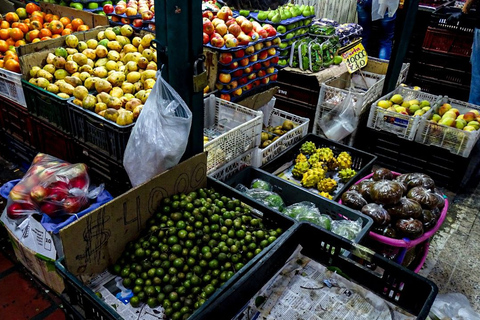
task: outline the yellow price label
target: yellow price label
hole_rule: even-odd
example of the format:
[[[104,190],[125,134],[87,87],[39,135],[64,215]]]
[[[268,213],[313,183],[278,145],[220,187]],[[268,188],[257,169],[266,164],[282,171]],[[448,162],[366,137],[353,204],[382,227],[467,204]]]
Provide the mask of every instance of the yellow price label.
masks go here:
[[[360,43],[355,46],[342,54],[342,57],[346,64],[349,73],[352,73],[364,67],[365,67],[368,62],[368,55],[365,49],[361,43]]]

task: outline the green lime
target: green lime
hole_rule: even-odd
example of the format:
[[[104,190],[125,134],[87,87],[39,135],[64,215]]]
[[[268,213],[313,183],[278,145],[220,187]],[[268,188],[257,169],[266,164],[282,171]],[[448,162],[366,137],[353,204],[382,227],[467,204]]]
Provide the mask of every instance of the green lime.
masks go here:
[[[154,307],[158,306],[158,302],[156,298],[154,297],[149,297],[147,301],[147,305],[151,308],[156,308]]]
[[[92,2],[90,3],[89,3],[87,7],[89,8],[87,9],[97,9],[99,7],[98,3]]]
[[[140,300],[138,296],[135,296],[131,298],[130,301],[131,306],[135,308],[139,307],[140,303]]]

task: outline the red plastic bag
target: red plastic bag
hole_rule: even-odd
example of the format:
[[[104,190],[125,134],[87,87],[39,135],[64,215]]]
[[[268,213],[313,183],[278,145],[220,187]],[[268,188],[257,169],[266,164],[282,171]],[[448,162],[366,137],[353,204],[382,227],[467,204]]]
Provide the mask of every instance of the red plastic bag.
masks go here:
[[[34,159],[28,171],[19,183],[13,187],[9,194],[7,205],[7,216],[11,219],[21,219],[32,214],[39,213],[44,213],[51,217],[57,217],[67,214],[74,214],[84,209],[90,205],[90,197],[94,197],[98,194],[98,190],[89,193],[89,187],[90,181],[85,164],[71,164],[67,162],[46,154],[39,153]]]

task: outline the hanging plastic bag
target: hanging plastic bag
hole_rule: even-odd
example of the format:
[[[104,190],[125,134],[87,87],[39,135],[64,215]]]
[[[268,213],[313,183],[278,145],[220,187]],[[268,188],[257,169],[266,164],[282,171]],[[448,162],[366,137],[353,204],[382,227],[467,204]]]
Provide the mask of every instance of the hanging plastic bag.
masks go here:
[[[176,165],[180,160],[185,151],[190,131],[192,119],[192,114],[187,105],[179,95],[161,76],[161,71],[157,71],[157,80],[153,88],[133,129],[126,148],[123,163],[133,186],[136,186],[149,180],[155,176]]]
[[[378,20],[384,18],[387,11],[390,18],[393,17],[397,10],[399,5],[399,0],[373,0],[372,3],[372,21]]]
[[[358,119],[351,93],[350,90],[345,99],[331,110],[323,114],[321,119],[319,120],[319,124],[325,135],[328,138],[335,141],[338,141],[346,137],[352,133],[357,127],[358,123]]]

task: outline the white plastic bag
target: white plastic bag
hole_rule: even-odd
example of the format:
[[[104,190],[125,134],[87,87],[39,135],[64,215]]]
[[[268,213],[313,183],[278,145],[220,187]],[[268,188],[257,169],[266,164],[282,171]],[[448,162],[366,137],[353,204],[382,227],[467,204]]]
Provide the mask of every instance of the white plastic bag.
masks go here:
[[[399,5],[399,0],[373,0],[372,3],[372,21],[383,19],[388,9],[388,15],[389,17],[393,17]]]
[[[431,313],[440,319],[465,320],[476,320],[480,319],[480,314],[476,313],[472,308],[466,296],[460,293],[449,293],[445,294],[438,294],[435,300],[431,309]]]
[[[126,148],[123,163],[133,186],[136,186],[147,181],[166,170],[178,164],[186,148],[190,131],[192,119],[192,114],[187,105],[174,89],[161,77],[161,71],[157,71],[157,80],[133,129]]]
[[[327,138],[335,141],[339,141],[351,134],[357,127],[358,123],[358,119],[357,114],[355,110],[354,103],[350,90],[344,100],[328,112],[324,113],[319,121],[319,124],[324,133]]]

